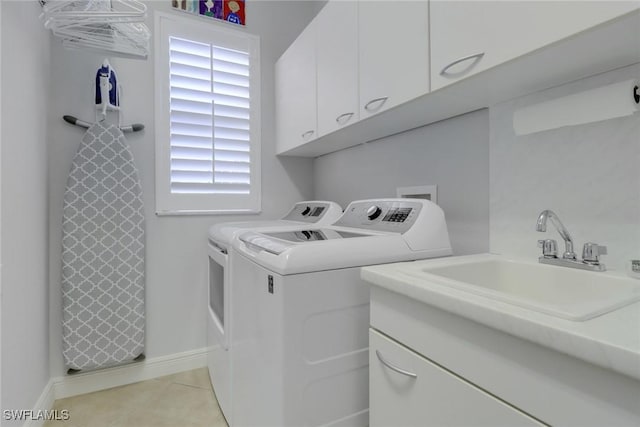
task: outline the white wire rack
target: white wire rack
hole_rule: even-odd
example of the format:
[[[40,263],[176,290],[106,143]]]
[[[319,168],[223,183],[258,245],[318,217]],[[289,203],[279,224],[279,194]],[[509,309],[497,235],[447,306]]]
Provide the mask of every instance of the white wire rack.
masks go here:
[[[63,45],[68,48],[77,49],[88,49],[114,56],[120,56],[146,59],[149,53],[150,43],[150,31],[144,23],[146,16],[146,5],[136,0],[45,0],[43,4],[43,12],[41,17],[46,28],[50,29],[54,35],[62,39]]]

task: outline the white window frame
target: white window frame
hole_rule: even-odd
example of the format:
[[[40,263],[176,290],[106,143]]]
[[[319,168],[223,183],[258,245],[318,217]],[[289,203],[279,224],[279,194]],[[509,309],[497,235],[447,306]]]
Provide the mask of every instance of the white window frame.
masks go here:
[[[261,167],[260,66],[260,37],[230,28],[228,23],[218,23],[213,20],[185,15],[155,12],[155,97],[156,211],[156,215],[201,215],[257,213],[261,212]],[[250,178],[251,185],[250,194],[184,194],[171,192],[170,125],[169,36],[214,44],[217,40],[222,47],[248,51],[250,56]]]

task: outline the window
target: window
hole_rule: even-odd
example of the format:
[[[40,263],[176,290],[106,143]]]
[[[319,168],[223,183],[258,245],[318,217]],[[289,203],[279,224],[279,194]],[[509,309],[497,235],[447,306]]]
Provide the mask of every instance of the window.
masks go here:
[[[260,208],[260,135],[259,38],[236,29],[226,28],[228,24],[207,21],[203,19],[156,13],[156,210],[158,214],[190,214],[259,212]]]

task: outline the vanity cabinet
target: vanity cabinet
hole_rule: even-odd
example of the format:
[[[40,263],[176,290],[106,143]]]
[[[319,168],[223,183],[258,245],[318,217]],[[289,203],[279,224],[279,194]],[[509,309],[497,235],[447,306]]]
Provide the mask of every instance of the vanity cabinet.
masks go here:
[[[362,0],[358,2],[358,36],[360,117],[363,119],[415,98],[429,91],[429,1],[406,1],[390,2]]]
[[[440,422],[433,425],[478,425],[477,421],[466,422],[458,412],[468,411],[491,425],[544,425],[580,427],[640,426],[640,408],[638,404],[640,381],[509,334],[413,298],[422,294],[412,286],[401,285],[403,278],[399,277],[389,285],[393,290],[373,284],[370,289],[370,417],[372,426],[400,425],[389,420],[399,419],[406,425],[428,425],[428,411],[456,422]],[[418,375],[415,380],[381,365],[376,349],[389,364]],[[481,310],[463,304],[467,316],[482,318]],[[485,411],[495,414],[496,418],[484,418]],[[384,267],[364,267],[370,271]],[[420,383],[420,377],[429,380]]]
[[[276,114],[277,152],[280,153],[308,142],[316,138],[318,133],[317,128],[316,55],[317,31],[316,21],[312,21],[294,42],[289,47],[276,63],[275,70]]]
[[[403,426],[462,426],[486,427],[540,426],[544,425],[522,412],[508,405],[470,383],[440,367],[418,354],[375,331],[370,329],[370,427]]]
[[[431,88],[434,90],[538,49],[639,8],[640,4],[636,1],[494,1],[464,1],[430,0],[431,26]],[[554,63],[544,64],[552,71]],[[563,57],[558,57],[557,61],[564,61]]]
[[[356,1],[334,1],[328,2],[316,17],[316,27],[318,32],[317,53],[318,132],[320,136],[330,133],[342,127],[355,122],[359,119],[358,100],[358,49],[357,36],[358,6]]]

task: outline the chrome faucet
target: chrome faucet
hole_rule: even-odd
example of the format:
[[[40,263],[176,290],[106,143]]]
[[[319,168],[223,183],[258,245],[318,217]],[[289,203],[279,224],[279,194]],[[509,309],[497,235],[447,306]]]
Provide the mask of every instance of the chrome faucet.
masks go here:
[[[541,232],[546,232],[546,224],[548,219],[550,219],[552,223],[565,242],[565,251],[562,257],[564,259],[576,260],[576,255],[573,249],[573,241],[568,231],[554,212],[550,210],[544,210],[539,215],[536,226],[536,231]]]
[[[552,210],[544,210],[540,214],[537,220],[536,227],[536,231],[541,232],[546,232],[546,228],[547,220],[551,220],[556,229],[565,242],[565,251],[560,259],[557,256],[557,244],[555,240],[551,239],[539,240],[538,245],[543,248],[543,254],[539,259],[540,263],[548,264],[595,271],[606,271],[605,264],[600,263],[599,256],[607,253],[607,248],[591,242],[585,243],[583,248],[582,261],[578,260],[573,249],[573,240],[567,229],[562,223],[557,215]]]

